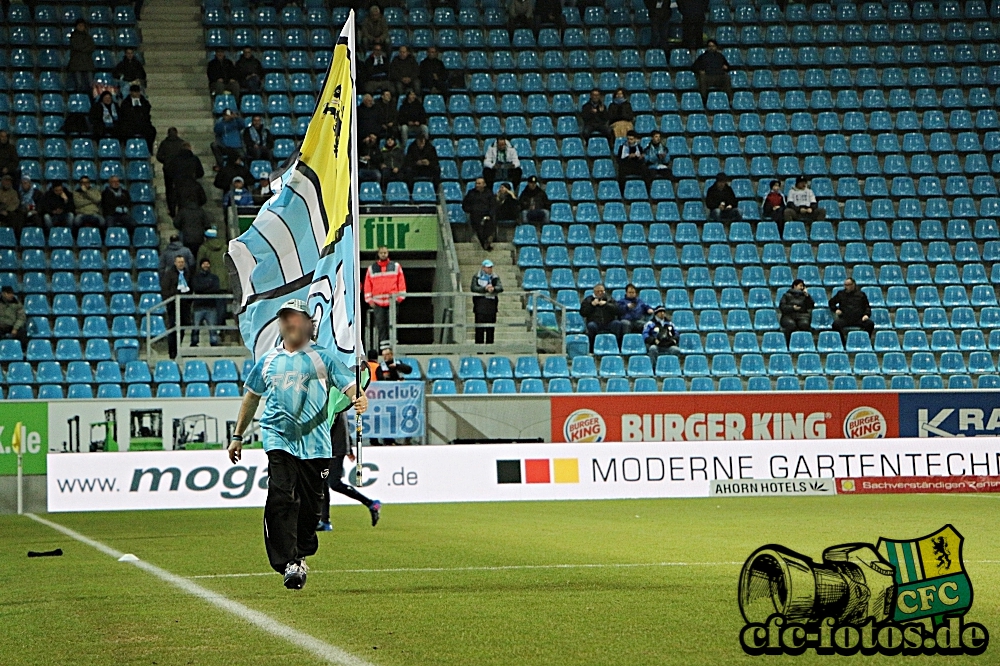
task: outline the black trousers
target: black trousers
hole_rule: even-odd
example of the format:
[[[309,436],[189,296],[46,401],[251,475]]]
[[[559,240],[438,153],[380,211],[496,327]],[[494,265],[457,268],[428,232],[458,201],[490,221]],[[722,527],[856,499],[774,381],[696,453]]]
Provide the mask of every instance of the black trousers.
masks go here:
[[[875,325],[871,319],[854,321],[850,323],[840,317],[833,319],[832,328],[840,334],[845,345],[846,344],[849,330],[853,328],[863,330],[871,337],[874,333]]]
[[[321,516],[321,508],[331,459],[300,459],[282,450],[268,451],[268,492],[264,512],[264,529],[265,545],[270,565],[277,572],[284,573],[286,564],[315,554],[318,548],[316,529]]]
[[[785,314],[780,317],[780,326],[785,335],[787,343],[790,343],[792,333],[798,331],[811,332],[811,314],[803,312],[792,314]]]
[[[381,342],[389,339],[389,308],[376,305],[371,306],[372,318],[372,325],[375,330],[377,338],[374,347],[378,348]]]
[[[328,478],[328,484],[324,486],[324,496],[321,508],[321,518],[323,522],[329,522],[330,506],[330,490],[334,491],[369,507],[375,502],[362,494],[353,487],[343,481],[345,455],[335,455],[330,461],[330,472]]]
[[[497,316],[496,312],[489,313],[487,312],[476,312],[474,315],[476,324],[475,335],[475,340],[476,344],[494,344],[495,327]],[[486,326],[480,326],[480,324],[486,324]]]

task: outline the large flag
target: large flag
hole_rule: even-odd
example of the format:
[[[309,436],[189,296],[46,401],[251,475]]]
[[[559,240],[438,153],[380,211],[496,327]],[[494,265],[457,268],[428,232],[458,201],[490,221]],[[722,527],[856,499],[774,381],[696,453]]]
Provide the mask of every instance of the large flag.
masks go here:
[[[317,327],[317,343],[327,348],[352,369],[364,355],[360,337],[360,312],[358,236],[358,195],[355,73],[355,32],[353,10],[339,37],[323,89],[297,156],[284,169],[271,173],[273,196],[266,202],[247,231],[229,243],[230,268],[237,305],[237,318],[244,342],[256,359],[280,343],[276,309],[286,300],[297,297],[307,302]]]

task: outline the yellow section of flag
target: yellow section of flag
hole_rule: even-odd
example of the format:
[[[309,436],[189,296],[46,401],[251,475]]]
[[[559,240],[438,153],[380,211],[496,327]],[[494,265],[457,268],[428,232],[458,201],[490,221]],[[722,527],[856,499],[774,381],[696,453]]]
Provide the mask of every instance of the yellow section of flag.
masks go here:
[[[553,459],[554,483],[579,483],[579,468],[578,459]]]
[[[22,423],[17,421],[12,437],[12,443],[11,445],[14,453],[19,455],[21,447],[21,443]]]

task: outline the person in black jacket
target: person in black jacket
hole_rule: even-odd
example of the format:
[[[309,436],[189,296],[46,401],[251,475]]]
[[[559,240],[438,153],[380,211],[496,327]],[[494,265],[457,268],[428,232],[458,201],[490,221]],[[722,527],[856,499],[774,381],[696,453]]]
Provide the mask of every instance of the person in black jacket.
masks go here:
[[[521,210],[521,219],[523,223],[539,223],[544,224],[549,222],[551,203],[536,176],[532,176],[527,179],[527,184],[519,198]]]
[[[438,49],[434,46],[430,46],[427,50],[425,59],[419,64],[419,76],[424,94],[436,93],[441,95],[447,100],[450,89],[450,78],[447,69],[438,56]]]
[[[703,102],[707,104],[709,89],[719,89],[725,92],[731,103],[733,98],[733,91],[729,75],[729,64],[726,58],[718,49],[714,38],[707,41],[707,49],[693,62],[693,68],[698,78],[700,91]]]
[[[666,50],[669,46],[669,23],[672,16],[671,0],[643,0],[647,9],[651,30],[651,41],[650,48],[656,48]]]
[[[357,128],[359,137],[364,137],[370,134],[380,135],[382,130],[379,118],[379,110],[374,104],[374,99],[371,94],[366,94],[362,96],[362,101],[357,108]]]
[[[382,358],[377,367],[375,373],[377,381],[401,381],[405,379],[405,376],[413,372],[412,366],[401,361],[395,360],[391,344],[388,340],[384,340],[380,345],[381,356]]]
[[[214,347],[220,343],[219,331],[211,327],[218,325],[217,315],[219,299],[211,298],[194,300],[192,325],[197,327],[203,324],[209,327],[210,345]],[[206,257],[201,260],[199,269],[191,278],[191,288],[194,294],[215,295],[221,293],[220,279],[211,271],[211,261]],[[196,327],[191,333],[191,346],[198,346],[200,332]]]
[[[427,122],[428,118],[422,101],[413,90],[410,90],[401,104],[397,112],[397,122],[399,127],[401,139],[405,146],[409,138],[415,138],[418,134],[427,135]]]
[[[811,317],[815,304],[813,298],[809,295],[803,279],[796,279],[789,290],[783,295],[779,302],[780,326],[786,337],[786,342],[790,344],[792,333],[796,331],[812,332]]]
[[[234,63],[226,57],[225,50],[220,48],[216,50],[214,59],[207,64],[207,76],[211,94],[215,96],[229,90],[235,97],[239,97],[240,87],[237,77],[237,72]]]
[[[130,47],[125,49],[124,57],[115,67],[112,71],[112,77],[126,83],[138,83],[145,86],[147,76],[143,65],[135,56],[135,50]]]
[[[485,179],[480,177],[476,179],[474,187],[468,191],[463,200],[462,207],[464,212],[468,215],[470,224],[484,250],[490,251],[492,247],[491,243],[496,229],[496,210],[497,198],[487,189]]]
[[[264,77],[264,71],[261,62],[254,56],[251,47],[244,47],[241,55],[237,60],[235,64],[236,77],[241,90],[248,93],[259,94],[262,88],[262,81]]]
[[[192,277],[192,271],[183,256],[176,256],[172,265],[167,267],[161,276],[161,298],[165,301],[175,296],[188,294],[192,293],[191,285]],[[178,345],[182,337],[181,331],[176,331],[167,335],[169,356],[172,359],[176,358]],[[181,320],[180,325],[190,325],[191,299],[181,299]],[[171,329],[177,324],[175,315],[176,307],[174,303],[170,303],[165,309],[166,328]]]
[[[592,295],[583,299],[579,312],[586,323],[586,330],[590,343],[590,351],[593,352],[594,340],[599,333],[612,333],[620,344],[625,332],[626,324],[619,319],[621,313],[618,304],[608,296],[604,285],[599,283],[594,286]]]
[[[440,167],[437,152],[433,145],[428,141],[426,136],[421,135],[408,147],[404,161],[404,167],[405,177],[411,189],[416,180],[429,180],[433,182],[436,189],[440,179]]]
[[[726,222],[739,221],[742,217],[738,207],[738,201],[725,173],[719,173],[716,180],[706,193],[706,206],[709,211],[709,220],[720,221]]]
[[[52,182],[48,191],[43,194],[39,202],[39,209],[43,216],[45,227],[49,230],[55,226],[72,228],[75,215],[75,206],[72,193],[66,191],[62,182]]]
[[[271,162],[273,158],[272,151],[274,140],[270,130],[263,123],[263,116],[256,114],[252,116],[251,125],[244,129],[243,134],[243,143],[249,160],[264,160]]]
[[[151,106],[149,102],[141,93],[141,87],[137,84],[131,84],[129,95],[120,103],[118,112],[119,120],[118,128],[120,136],[123,140],[134,137],[144,138],[149,152],[153,153],[153,145],[157,132],[151,121]]]
[[[194,154],[190,142],[182,141],[179,151],[167,159],[163,169],[166,188],[166,194],[169,212],[172,217],[177,214],[178,205],[182,198],[182,194],[194,191],[197,195],[199,205],[205,205],[207,197],[198,181],[206,175],[200,158]]]
[[[487,259],[482,262],[481,270],[472,278],[470,290],[477,295],[473,297],[473,308],[476,326],[475,337],[475,343],[489,345],[494,343],[494,339],[498,308],[498,295],[504,290],[499,276],[494,273],[494,265],[491,260]]]
[[[112,176],[108,181],[101,198],[102,212],[105,219],[106,226],[110,227],[119,226],[130,228],[134,227],[134,221],[131,215],[131,199],[128,190],[123,187],[118,176]]]
[[[605,136],[608,140],[610,146],[614,144],[614,135],[609,125],[609,116],[603,100],[603,96],[597,88],[591,91],[589,100],[583,105],[581,110],[582,134],[584,138],[594,135]]]
[[[118,107],[114,104],[111,92],[105,90],[91,107],[89,113],[90,123],[94,138],[98,140],[107,137],[118,138],[119,132],[119,114]]]
[[[635,114],[623,88],[619,88],[615,92],[612,98],[612,103],[608,110],[608,118],[609,124],[616,138],[625,137],[634,129]]]
[[[832,328],[840,334],[846,345],[848,329],[856,328],[866,331],[871,337],[874,333],[874,323],[871,319],[871,306],[865,293],[858,289],[856,283],[853,278],[847,277],[844,283],[844,288],[833,295],[829,300],[829,309],[835,314]]]

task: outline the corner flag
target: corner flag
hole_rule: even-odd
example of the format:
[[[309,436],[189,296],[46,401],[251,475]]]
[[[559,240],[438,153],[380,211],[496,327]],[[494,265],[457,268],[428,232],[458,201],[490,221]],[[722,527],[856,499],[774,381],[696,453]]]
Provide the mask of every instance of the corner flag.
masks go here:
[[[317,328],[317,341],[350,368],[357,368],[359,358],[364,358],[360,332],[359,237],[355,69],[355,31],[353,10],[342,30],[319,99],[297,156],[281,170],[271,173],[273,196],[262,206],[250,228],[229,244],[230,271],[238,308],[237,318],[244,343],[256,359],[281,342],[276,310],[287,298],[305,299]]]

